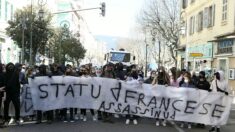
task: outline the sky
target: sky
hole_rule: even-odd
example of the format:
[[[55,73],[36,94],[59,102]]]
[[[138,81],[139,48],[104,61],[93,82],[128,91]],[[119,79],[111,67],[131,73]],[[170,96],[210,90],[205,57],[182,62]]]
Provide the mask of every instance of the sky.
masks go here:
[[[84,0],[85,6],[84,8],[95,7],[99,7],[101,2],[105,2],[106,4],[106,16],[104,17],[103,18],[100,14],[100,10],[96,10],[83,12],[84,16],[85,19],[92,34],[96,36],[109,36],[124,37],[128,37],[130,33],[130,29],[134,27],[136,27],[135,26],[137,22],[137,15],[140,13],[143,6],[144,0]]]

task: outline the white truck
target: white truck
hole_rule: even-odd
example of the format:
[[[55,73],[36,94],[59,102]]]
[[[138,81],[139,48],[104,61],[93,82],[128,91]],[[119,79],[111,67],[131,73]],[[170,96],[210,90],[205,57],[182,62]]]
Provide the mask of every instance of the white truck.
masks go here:
[[[129,66],[133,64],[134,64],[135,58],[135,56],[131,56],[131,53],[124,50],[125,49],[122,49],[118,50],[111,50],[107,53],[105,55],[105,59],[106,63],[110,63],[108,62],[115,64],[120,62],[124,65]]]

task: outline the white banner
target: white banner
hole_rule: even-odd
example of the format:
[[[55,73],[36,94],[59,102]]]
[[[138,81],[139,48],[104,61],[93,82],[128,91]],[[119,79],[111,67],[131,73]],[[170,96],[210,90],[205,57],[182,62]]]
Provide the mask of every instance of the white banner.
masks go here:
[[[202,123],[208,125],[225,125],[228,119],[231,107],[232,97],[228,96],[225,96],[221,93],[210,93],[206,91],[189,88],[185,88],[167,87],[159,85],[141,84],[135,81],[130,82],[126,82],[113,79],[90,77],[87,78],[83,77],[67,77],[58,76],[53,78],[43,77],[38,77],[29,80],[29,84],[31,91],[34,110],[41,110],[45,111],[49,110],[65,108],[79,108],[92,109],[120,114],[131,114],[143,117],[157,118],[171,120],[198,123]]]

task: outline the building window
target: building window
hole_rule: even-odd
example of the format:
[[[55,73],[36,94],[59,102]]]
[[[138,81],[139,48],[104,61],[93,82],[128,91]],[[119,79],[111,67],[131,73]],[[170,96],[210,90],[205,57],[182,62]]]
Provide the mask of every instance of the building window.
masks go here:
[[[198,13],[197,20],[197,28],[198,30],[197,29],[198,33],[200,31],[202,31],[203,27],[203,11],[202,11]]]
[[[14,14],[13,9],[13,5],[11,3],[11,20],[13,20],[13,12]]]
[[[233,53],[233,40],[224,40],[219,42],[218,43],[218,50],[217,48],[218,53],[216,54],[226,54]]]
[[[187,8],[188,2],[188,0],[182,0],[182,7],[183,9]]]
[[[7,22],[8,14],[8,4],[9,4],[6,0],[5,3],[5,19]]]
[[[189,33],[190,35],[194,34],[195,24],[195,17],[193,15],[190,19],[190,24]]]
[[[222,21],[226,21],[227,19],[228,3],[228,0],[223,0],[222,13]]]
[[[208,14],[208,27],[210,27],[214,26],[215,18],[215,5],[213,5],[209,7]]]

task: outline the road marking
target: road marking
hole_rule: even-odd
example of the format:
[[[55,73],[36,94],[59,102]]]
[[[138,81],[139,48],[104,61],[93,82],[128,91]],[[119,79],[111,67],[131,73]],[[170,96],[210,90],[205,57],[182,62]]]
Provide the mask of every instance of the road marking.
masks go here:
[[[178,132],[186,132],[178,126],[177,126],[175,122],[171,121],[170,122]]]

